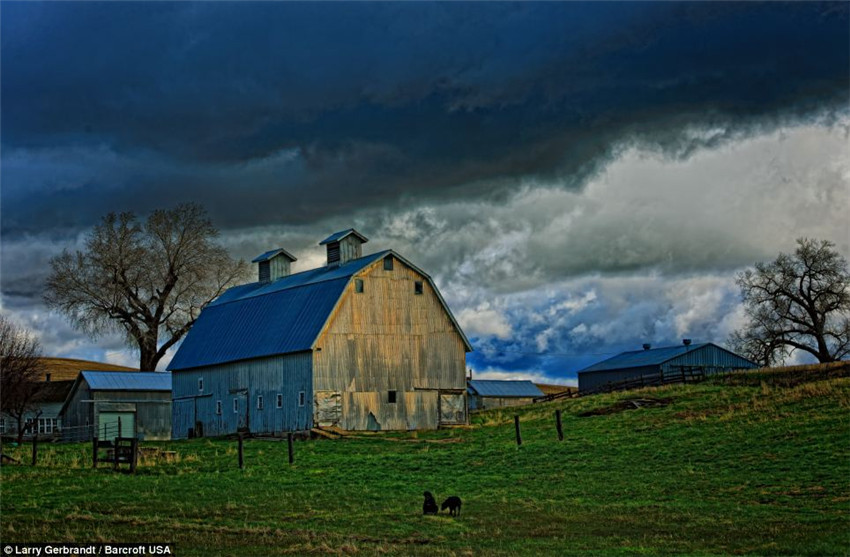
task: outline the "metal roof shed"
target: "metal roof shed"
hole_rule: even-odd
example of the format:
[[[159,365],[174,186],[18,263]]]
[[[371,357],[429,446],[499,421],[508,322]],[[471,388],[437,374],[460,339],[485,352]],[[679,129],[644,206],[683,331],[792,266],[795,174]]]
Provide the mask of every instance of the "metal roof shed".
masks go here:
[[[673,373],[683,368],[700,369],[707,374],[759,367],[756,364],[713,343],[701,343],[701,344],[670,346],[652,349],[648,345],[642,350],[623,352],[613,357],[588,367],[578,372],[579,391],[588,391],[601,388],[608,384],[660,373]]]
[[[467,390],[469,397],[469,410],[479,410],[483,409],[528,404],[532,402],[534,398],[544,396],[543,392],[530,381],[524,380],[469,380]]]

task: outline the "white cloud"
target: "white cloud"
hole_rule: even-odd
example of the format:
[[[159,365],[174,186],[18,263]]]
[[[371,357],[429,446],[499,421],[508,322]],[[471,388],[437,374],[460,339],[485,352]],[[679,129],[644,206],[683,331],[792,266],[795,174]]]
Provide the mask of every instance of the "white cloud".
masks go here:
[[[468,336],[493,336],[502,339],[508,338],[512,333],[512,329],[510,324],[504,315],[495,309],[491,308],[489,303],[485,302],[473,308],[465,308],[457,314],[457,319],[461,327]]]

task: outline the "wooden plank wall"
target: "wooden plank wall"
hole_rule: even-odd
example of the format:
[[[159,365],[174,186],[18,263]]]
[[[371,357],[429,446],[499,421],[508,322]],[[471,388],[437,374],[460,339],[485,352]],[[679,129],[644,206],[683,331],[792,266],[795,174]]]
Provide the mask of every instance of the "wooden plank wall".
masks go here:
[[[317,342],[314,354],[314,387],[316,391],[335,391],[347,394],[342,397],[342,422],[345,429],[376,429],[368,419],[370,412],[379,429],[415,429],[437,427],[437,394],[419,394],[425,390],[450,389],[465,390],[465,353],[463,341],[425,277],[395,259],[393,270],[384,270],[383,261],[379,260],[355,277],[363,279],[364,291],[356,294],[352,280],[327,327]],[[423,283],[423,295],[415,294],[414,285],[417,280]],[[389,390],[397,391],[397,403],[388,403]]]

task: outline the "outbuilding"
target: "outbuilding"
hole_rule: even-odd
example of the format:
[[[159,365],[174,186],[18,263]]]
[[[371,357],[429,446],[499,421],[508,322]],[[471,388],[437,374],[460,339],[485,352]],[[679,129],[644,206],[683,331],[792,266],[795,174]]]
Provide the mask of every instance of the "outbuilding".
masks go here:
[[[116,437],[135,437],[141,440],[168,440],[171,436],[171,372],[130,372],[82,371],[76,379],[60,412],[63,439],[75,441],[89,441],[94,435],[103,440],[110,440]]]
[[[470,411],[529,404],[533,403],[535,398],[544,396],[543,392],[533,383],[527,380],[468,380],[467,385],[467,391],[469,399],[469,407]]]
[[[655,348],[645,343],[642,350],[624,352],[582,370],[578,372],[579,392],[585,392],[603,388],[607,385],[634,379],[662,374],[671,376],[684,373],[698,373],[705,375],[736,370],[757,368],[758,365],[741,356],[712,343],[691,344],[686,338],[681,345]]]
[[[352,228],[333,234],[319,243],[328,251],[326,265],[297,273],[289,272],[296,258],[281,247],[257,256],[258,281],[233,287],[205,307],[169,365],[174,377],[173,438],[222,435],[243,432],[272,435],[321,427],[336,427],[348,430],[413,430],[467,423],[465,355],[472,348],[430,276],[400,254],[389,249],[364,256],[361,247],[368,239]]]

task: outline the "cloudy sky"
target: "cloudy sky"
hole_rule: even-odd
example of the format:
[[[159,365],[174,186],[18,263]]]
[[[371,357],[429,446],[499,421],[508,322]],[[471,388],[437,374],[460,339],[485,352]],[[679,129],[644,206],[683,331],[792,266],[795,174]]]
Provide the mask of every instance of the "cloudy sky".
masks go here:
[[[46,354],[134,364],[138,360],[117,335],[91,340],[45,309],[41,298],[50,256],[81,246],[87,232],[107,211],[145,212],[189,200],[205,204],[232,255],[248,259],[270,248],[284,247],[298,257],[295,272],[323,264],[324,252],[316,243],[331,232],[353,226],[370,238],[365,250],[395,249],[431,273],[476,349],[467,360],[479,377],[531,377],[551,382],[572,382],[578,369],[645,342],[677,345],[683,337],[722,344],[743,319],[733,276],[747,265],[793,250],[795,237],[831,239],[845,256],[850,254],[850,28],[847,3],[199,3],[3,2],[0,6],[2,33],[0,160],[2,312],[39,333]]]

